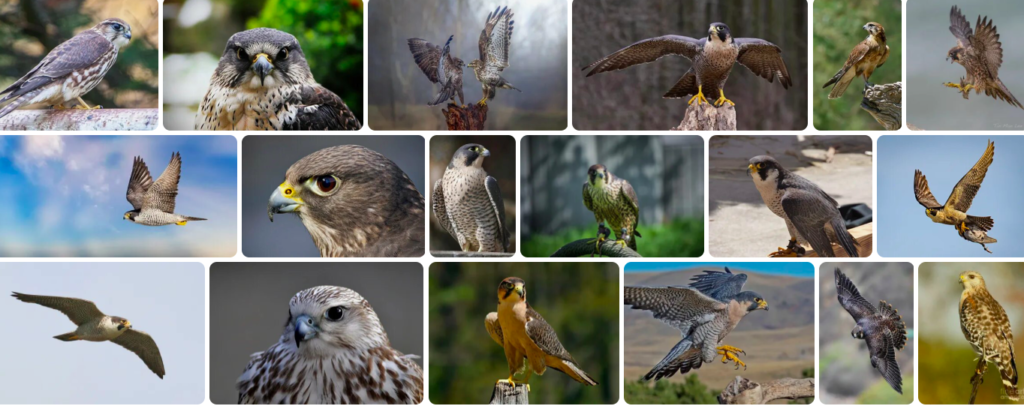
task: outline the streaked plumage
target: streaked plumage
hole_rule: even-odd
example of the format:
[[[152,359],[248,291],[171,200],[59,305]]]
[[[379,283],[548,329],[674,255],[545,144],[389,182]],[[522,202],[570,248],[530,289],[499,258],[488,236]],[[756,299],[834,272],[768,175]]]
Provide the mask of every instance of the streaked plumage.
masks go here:
[[[160,226],[173,224],[184,226],[189,221],[205,221],[205,218],[186,216],[174,213],[176,199],[181,170],[181,161],[180,154],[176,152],[172,154],[170,162],[158,179],[154,182],[146,165],[141,157],[135,157],[126,195],[127,200],[132,204],[133,210],[126,212],[123,218],[138,224],[150,226]]]
[[[620,244],[625,245],[636,251],[637,247],[636,238],[642,237],[638,230],[639,213],[638,198],[631,184],[626,180],[618,177],[610,172],[602,165],[598,164],[591,166],[588,170],[588,178],[583,187],[582,197],[585,207],[595,214],[595,220],[599,223],[598,240],[609,231],[605,227],[606,222],[610,226]]]
[[[496,179],[488,175],[482,167],[484,158],[490,156],[490,151],[478,144],[468,144],[459,148],[454,154],[441,179],[435,182],[432,197],[432,208],[435,217],[443,228],[458,241],[462,251],[509,252],[511,237],[506,221],[504,201]]]
[[[423,370],[414,360],[415,356],[403,354],[391,347],[388,337],[370,303],[355,291],[338,286],[319,286],[298,292],[289,302],[289,316],[278,342],[261,352],[254,353],[237,383],[239,404],[360,404],[378,403],[399,404],[417,404],[423,401]]]
[[[511,38],[514,26],[513,13],[508,7],[502,8],[500,7],[493,12],[489,13],[485,26],[481,33],[478,41],[479,53],[480,58],[470,62],[467,66],[472,68],[477,79],[481,83],[483,96],[479,103],[486,106],[487,100],[495,98],[497,88],[519,90],[499,74],[506,68],[510,66],[509,51],[511,44]]]
[[[454,36],[450,36],[443,48],[419,38],[408,38],[408,45],[417,65],[432,83],[436,83],[441,85],[439,92],[428,105],[437,105],[453,99],[457,96],[460,104],[464,105],[462,74],[462,69],[465,65],[461,59],[452,56],[450,52],[450,45]]]
[[[905,347],[907,339],[906,326],[898,312],[895,308],[884,300],[880,301],[877,309],[861,295],[857,288],[850,279],[837,268],[834,270],[838,301],[842,306],[853,318],[856,324],[851,332],[852,338],[865,340],[870,357],[871,365],[879,371],[883,377],[895,391],[902,394],[902,378],[899,366],[895,358],[895,353]]]
[[[952,190],[945,204],[939,204],[931,192],[924,174],[919,170],[915,170],[914,183],[915,198],[926,210],[926,216],[936,223],[954,225],[962,237],[967,230],[978,230],[985,232],[991,230],[994,225],[993,219],[987,216],[983,217],[968,215],[967,213],[981,185],[994,158],[994,142],[989,141],[983,154],[970,170],[965,174]],[[983,239],[975,233],[970,233],[969,236],[976,237],[979,241],[974,241],[965,237],[969,241],[978,242]]]
[[[830,100],[840,97],[852,81],[858,76],[863,78],[866,86],[870,85],[869,79],[874,71],[885,63],[889,54],[889,48],[886,42],[886,35],[884,29],[879,23],[869,22],[862,27],[869,32],[869,36],[853,48],[844,65],[822,88],[826,88],[830,85],[834,85],[828,96]]]
[[[979,357],[979,364],[977,368],[983,368],[985,363],[991,363],[996,366],[1001,376],[1004,388],[1003,395],[1014,401],[1019,401],[1020,397],[1017,389],[1018,373],[1014,357],[1015,353],[1012,328],[1003,307],[994,299],[987,289],[984,279],[980,273],[973,271],[960,273],[960,283],[964,288],[959,303],[959,312],[961,329],[964,336]]]
[[[961,83],[946,82],[945,86],[956,88],[961,92],[964,99],[968,99],[970,90],[973,89],[977,93],[983,92],[987,95],[996,99],[1005,101],[1014,106],[1024,109],[1023,105],[1014,97],[1000,79],[998,74],[1003,60],[1002,44],[993,22],[986,17],[979,16],[973,31],[958,7],[953,5],[950,12],[950,30],[957,41],[957,45],[950,49],[947,54],[947,60],[961,64],[965,69],[967,78],[961,78]]]

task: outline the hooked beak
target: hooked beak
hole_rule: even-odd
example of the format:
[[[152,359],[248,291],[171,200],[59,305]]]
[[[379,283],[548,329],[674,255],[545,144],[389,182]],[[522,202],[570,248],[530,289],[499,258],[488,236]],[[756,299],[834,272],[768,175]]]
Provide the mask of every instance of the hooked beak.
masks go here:
[[[318,334],[319,328],[314,322],[310,316],[306,315],[301,315],[295,319],[294,326],[294,336],[296,347],[299,348],[302,342],[310,340]]]
[[[274,214],[279,213],[284,213],[297,212],[304,203],[301,198],[297,197],[297,193],[294,187],[286,181],[281,184],[271,195],[268,204],[268,215],[271,222],[273,221]]]
[[[767,301],[763,300],[763,299],[758,301],[758,309],[762,309],[766,311],[770,310]]]
[[[960,275],[959,278],[959,284],[964,285],[966,281],[965,277],[962,275]]]
[[[127,31],[122,34],[122,36],[125,38],[130,41],[132,37],[132,35],[130,31]]]
[[[253,61],[251,68],[261,79],[261,87],[264,83],[265,77],[269,75],[273,69],[273,65],[272,64],[269,55],[263,53],[259,53]]]
[[[754,164],[748,164],[748,175],[751,174],[758,172]]]
[[[489,150],[486,149],[485,148],[481,154],[484,157],[489,157],[491,155]]]

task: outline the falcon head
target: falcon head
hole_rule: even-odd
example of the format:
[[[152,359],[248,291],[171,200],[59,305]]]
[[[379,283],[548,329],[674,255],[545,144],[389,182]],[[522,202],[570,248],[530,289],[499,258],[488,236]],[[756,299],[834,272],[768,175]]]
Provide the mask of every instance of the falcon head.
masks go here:
[[[774,181],[784,170],[778,162],[773,157],[766,155],[754,156],[749,160],[748,169],[748,174],[751,175],[755,182]]]
[[[265,90],[284,85],[304,84],[315,83],[303,52],[296,38],[292,35],[278,30],[267,28],[256,28],[234,34],[229,38],[214,75],[214,80],[223,86],[233,88],[247,88],[253,90]]]
[[[942,208],[943,207],[939,207],[937,208],[926,208],[926,216],[933,220],[937,220],[935,219],[940,216],[943,212],[941,212]],[[945,218],[944,214],[942,217]]]
[[[762,296],[755,292],[751,291],[746,291],[738,293],[734,299],[741,305],[746,307],[747,312],[758,310],[769,310],[769,306],[766,300]]]
[[[965,290],[970,290],[978,288],[985,288],[985,283],[983,278],[979,272],[973,271],[965,271],[959,275],[959,282]]]
[[[138,215],[141,211],[142,210],[131,210],[124,213],[123,219],[128,220],[135,222]]]
[[[454,154],[448,166],[450,169],[469,167],[481,168],[483,164],[484,158],[490,156],[490,151],[481,145],[477,144],[468,144],[459,148]]]
[[[526,299],[525,281],[518,277],[507,277],[499,285],[497,293],[499,301],[499,304],[510,302],[514,303],[517,302],[525,301]]]
[[[851,336],[856,339],[864,339],[865,335],[862,327],[859,324],[855,326],[855,327],[851,332]]]
[[[119,48],[121,48],[128,44],[132,36],[130,25],[123,20],[116,18],[108,18],[95,26],[91,29],[99,33],[105,38]]]
[[[884,40],[885,36],[884,29],[880,23],[874,22],[869,22],[863,26],[863,30],[864,29],[869,32],[870,35],[879,37]]]
[[[958,45],[952,48],[948,51],[946,60],[951,63],[955,62],[960,63],[961,61],[961,56],[964,49]]]
[[[117,331],[122,332],[128,329],[131,329],[132,327],[131,323],[126,319],[115,316],[111,316],[111,321],[115,324]]]
[[[708,42],[721,42],[728,43],[732,42],[731,33],[729,27],[723,23],[717,22],[711,24],[709,28],[708,37]]]
[[[588,182],[592,187],[601,188],[612,181],[612,176],[602,164],[594,164],[588,170]]]
[[[467,67],[475,69],[479,67],[480,68],[484,67],[484,65],[482,61],[477,59],[475,59],[471,61],[465,66]]]
[[[368,302],[356,292],[347,288],[335,286],[319,286],[298,292],[289,302],[289,317],[280,341],[285,342],[293,341],[299,354],[310,357],[321,357],[335,354],[341,350],[355,350],[360,352],[388,344],[388,338],[376,314]]]

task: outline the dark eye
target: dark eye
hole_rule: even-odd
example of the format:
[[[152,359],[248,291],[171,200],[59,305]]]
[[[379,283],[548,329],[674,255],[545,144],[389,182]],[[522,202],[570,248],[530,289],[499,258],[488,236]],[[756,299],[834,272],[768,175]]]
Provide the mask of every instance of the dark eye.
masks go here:
[[[760,169],[764,168],[765,164],[763,163],[758,163],[757,166],[758,169]]]
[[[975,276],[974,275],[970,275],[970,279],[975,279]]]
[[[341,306],[337,306],[329,309],[328,310],[325,315],[327,319],[333,321],[337,321],[341,319],[344,315],[344,311],[345,309]]]
[[[288,58],[289,52],[288,48],[282,48],[277,55],[277,60],[285,60]]]
[[[325,175],[319,176],[316,180],[316,185],[320,192],[324,193],[328,193],[335,189],[337,185],[337,179],[332,175]]]
[[[238,48],[236,53],[239,60],[248,61],[249,59],[247,52],[243,49],[242,48]]]

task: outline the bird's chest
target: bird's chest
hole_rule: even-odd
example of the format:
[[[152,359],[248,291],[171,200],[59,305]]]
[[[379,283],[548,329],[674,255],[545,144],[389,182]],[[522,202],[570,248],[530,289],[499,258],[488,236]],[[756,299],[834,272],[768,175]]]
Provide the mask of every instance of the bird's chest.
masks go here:
[[[732,67],[735,62],[738,55],[738,50],[734,47],[721,43],[708,42],[704,48],[704,52],[697,54],[693,67],[697,75],[699,82],[703,83],[719,85],[725,81],[728,77]]]
[[[209,100],[208,104],[200,114],[206,114],[208,123],[202,129],[232,130],[276,130],[295,119],[294,106],[287,101],[287,97],[280,87],[262,91],[244,90],[225,88],[219,88],[210,91],[215,93]]]
[[[475,168],[469,168],[461,170],[452,170],[446,171],[443,180],[444,195],[447,211],[459,228],[466,229],[487,218],[493,210],[484,186],[486,175],[485,171]]]
[[[773,176],[768,176],[765,180],[761,180],[760,176],[756,174],[754,176],[754,183],[766,206],[776,215],[783,218],[787,218],[781,203],[782,191],[778,187],[777,179]]]
[[[525,310],[525,303],[521,302],[513,304],[500,304],[498,310],[498,320],[501,327],[506,344],[511,346],[521,353],[525,355],[528,348],[535,344],[529,338],[526,328],[526,324],[529,320]]]
[[[136,216],[135,221],[138,224],[152,226],[168,225],[176,222],[176,216],[170,213],[165,213],[158,210],[144,209]]]
[[[591,188],[591,197],[593,204],[595,214],[605,219],[616,230],[620,228],[620,224],[623,220],[623,216],[618,203],[621,196],[618,191],[608,186],[601,188]]]

